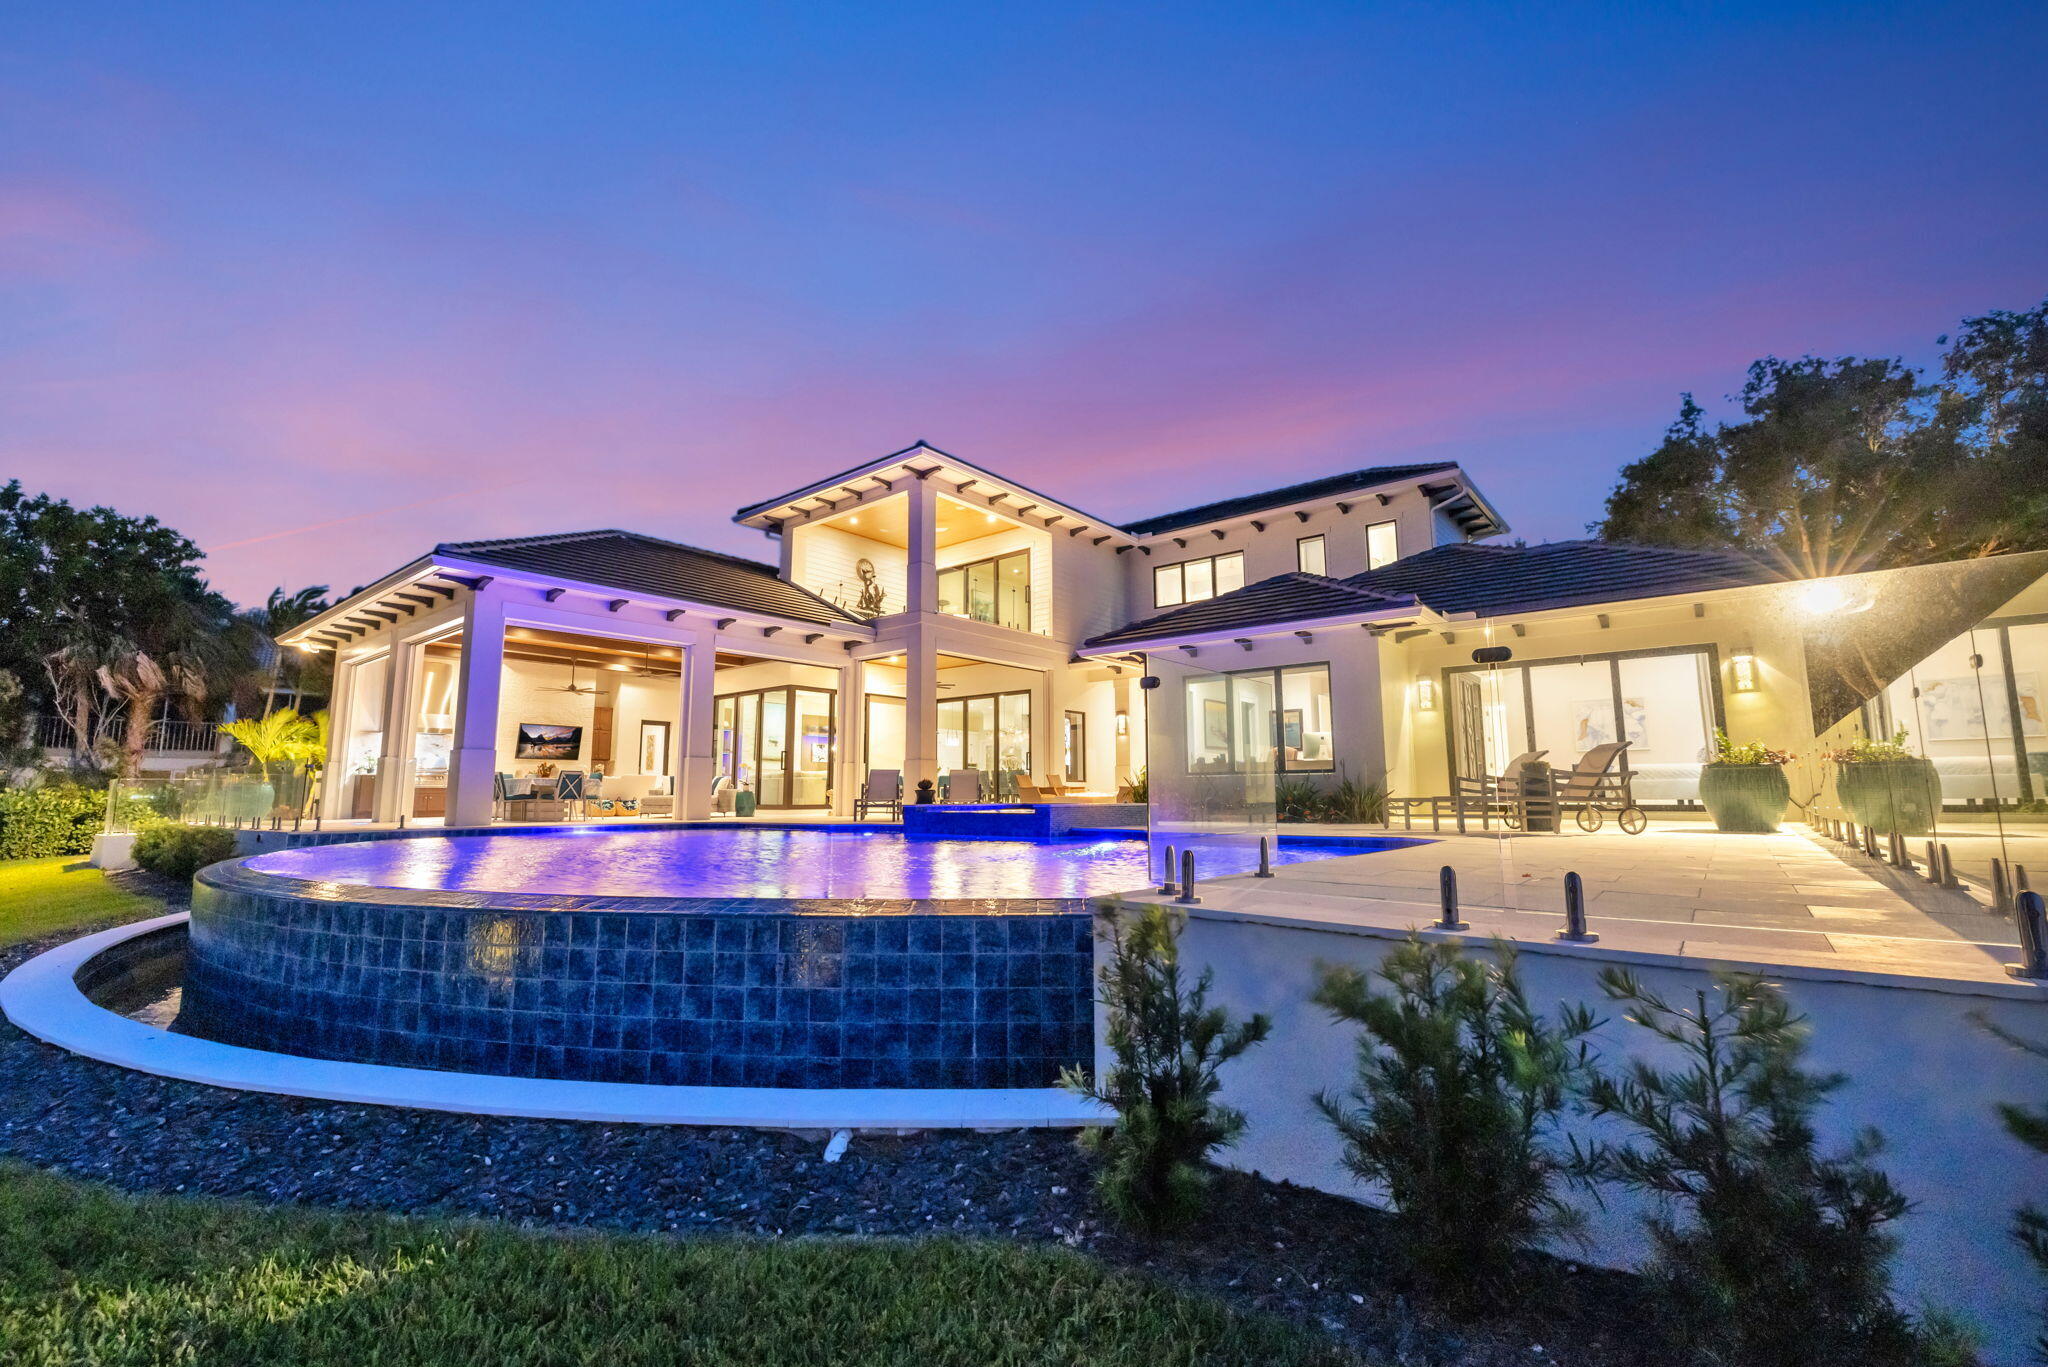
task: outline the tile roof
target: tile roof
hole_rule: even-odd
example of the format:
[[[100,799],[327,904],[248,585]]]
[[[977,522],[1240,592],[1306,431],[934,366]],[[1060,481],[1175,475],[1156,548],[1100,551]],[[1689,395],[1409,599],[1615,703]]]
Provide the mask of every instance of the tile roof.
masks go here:
[[[1730,588],[1784,579],[1785,575],[1739,552],[1661,547],[1581,540],[1530,545],[1447,544],[1345,579],[1346,584],[1383,593],[1412,593],[1431,609],[1444,614],[1474,612],[1484,616]]]
[[[1212,599],[1184,605],[1089,640],[1086,644],[1092,648],[1124,642],[1205,634],[1277,623],[1412,608],[1417,604],[1412,595],[1384,593],[1354,586],[1340,580],[1298,571],[1281,574]]]
[[[543,575],[557,575],[580,582],[822,625],[838,625],[857,620],[822,598],[780,578],[774,565],[615,529],[439,545],[436,553]]]
[[[1261,627],[1416,605],[1444,614],[1472,612],[1488,616],[1746,586],[1786,577],[1739,553],[1576,541],[1527,546],[1448,544],[1342,580],[1301,573],[1282,574],[1219,597],[1144,619],[1088,641],[1089,647]]]
[[[1315,499],[1331,497],[1417,476],[1458,469],[1454,461],[1366,468],[1223,500],[1121,524],[1125,530],[1135,535],[1150,535],[1204,524]]]

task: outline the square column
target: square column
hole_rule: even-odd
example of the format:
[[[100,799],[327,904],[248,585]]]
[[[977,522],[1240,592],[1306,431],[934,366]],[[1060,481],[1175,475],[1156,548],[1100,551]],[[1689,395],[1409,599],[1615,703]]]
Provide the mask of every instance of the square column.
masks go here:
[[[372,819],[379,823],[395,825],[409,800],[417,727],[417,705],[414,688],[424,647],[412,642],[394,641],[390,651],[382,710],[382,748],[374,789]]]
[[[679,690],[678,744],[672,761],[675,775],[675,815],[680,820],[701,820],[711,816],[711,789],[717,769],[714,698],[716,665],[715,636],[706,630],[684,648]]]
[[[908,491],[906,591],[907,609],[911,614],[936,612],[938,602],[936,552],[938,489],[926,478],[914,479]]]
[[[918,782],[925,779],[936,781],[939,775],[939,761],[937,740],[937,706],[938,702],[937,651],[918,631],[905,655],[906,704],[905,729],[904,800],[908,803],[914,801]]]
[[[849,663],[838,668],[832,811],[838,818],[852,815],[854,801],[865,780],[865,766],[862,761],[866,715],[863,665]]]
[[[471,597],[464,615],[462,652],[459,668],[455,730],[445,822],[449,827],[487,825],[494,819],[499,701],[502,676],[505,621],[503,600],[479,592]]]

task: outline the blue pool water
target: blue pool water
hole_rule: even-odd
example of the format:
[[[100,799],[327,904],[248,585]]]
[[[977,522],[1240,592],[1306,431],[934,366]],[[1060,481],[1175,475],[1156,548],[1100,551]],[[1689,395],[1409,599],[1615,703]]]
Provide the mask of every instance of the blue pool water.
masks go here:
[[[911,840],[894,831],[736,827],[613,830],[597,827],[517,834],[393,839],[297,848],[248,859],[247,867],[260,874],[391,889],[560,894],[595,897],[862,898],[1084,898],[1141,890],[1153,881],[1144,839],[1127,836],[1079,836],[1040,841]],[[1359,853],[1408,843],[1398,839],[1287,839],[1273,853],[1278,865]],[[1198,845],[1198,873],[1205,878],[1251,872],[1257,855],[1245,842]]]

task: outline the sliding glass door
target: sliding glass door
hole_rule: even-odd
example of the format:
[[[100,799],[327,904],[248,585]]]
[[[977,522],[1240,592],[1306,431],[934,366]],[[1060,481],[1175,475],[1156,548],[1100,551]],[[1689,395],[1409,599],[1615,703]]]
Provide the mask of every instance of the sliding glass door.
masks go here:
[[[1710,648],[1690,648],[1451,670],[1447,690],[1452,702],[1451,762],[1460,776],[1500,775],[1522,754],[1540,751],[1552,767],[1565,770],[1595,746],[1620,740],[1630,742],[1622,761],[1633,775],[1635,798],[1646,806],[1697,802],[1700,769],[1709,756],[1720,713],[1715,655]]]
[[[970,768],[994,777],[996,793],[1006,796],[1012,789],[1013,775],[1031,775],[1031,696],[1028,690],[944,700],[938,704],[938,751],[941,772]]]
[[[828,690],[782,687],[718,697],[714,705],[719,771],[732,779],[737,787],[753,790],[759,808],[823,808],[829,804],[831,766],[834,743],[834,694]]]

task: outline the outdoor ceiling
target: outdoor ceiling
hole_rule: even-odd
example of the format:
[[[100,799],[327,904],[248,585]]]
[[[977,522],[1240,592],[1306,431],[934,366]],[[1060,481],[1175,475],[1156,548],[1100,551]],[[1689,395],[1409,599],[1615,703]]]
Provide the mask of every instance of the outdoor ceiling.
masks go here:
[[[908,548],[908,497],[897,495],[809,525],[828,526],[899,548]],[[937,501],[936,544],[940,549],[1024,524],[997,512],[976,508],[943,495]]]
[[[506,658],[586,666],[620,673],[643,669],[662,676],[680,676],[680,650],[676,647],[535,628],[513,626],[506,629],[504,652]],[[437,639],[429,650],[444,648],[450,654],[463,643],[461,633]]]

